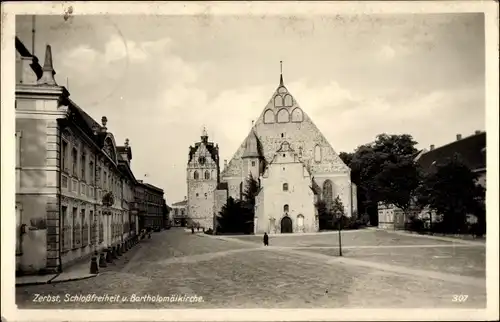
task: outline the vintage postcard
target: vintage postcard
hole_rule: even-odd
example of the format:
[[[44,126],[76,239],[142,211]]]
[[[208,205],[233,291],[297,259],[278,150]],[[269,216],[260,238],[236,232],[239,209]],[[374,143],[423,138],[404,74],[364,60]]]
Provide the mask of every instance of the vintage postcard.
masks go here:
[[[2,203],[2,319],[8,321],[83,320],[475,320],[498,319],[498,3],[493,1],[421,2],[282,2],[100,2],[2,3]]]

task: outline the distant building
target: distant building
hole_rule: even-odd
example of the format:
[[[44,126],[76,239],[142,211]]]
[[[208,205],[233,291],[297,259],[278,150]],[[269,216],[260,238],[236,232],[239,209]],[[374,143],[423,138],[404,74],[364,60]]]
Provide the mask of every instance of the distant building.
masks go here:
[[[139,179],[135,189],[135,198],[139,212],[139,230],[148,227],[164,227],[163,214],[163,200],[164,191],[160,188],[142,181]]]
[[[415,160],[424,172],[432,171],[435,166],[446,161],[456,155],[458,155],[464,163],[468,166],[470,170],[477,173],[479,177],[477,183],[486,188],[486,132],[479,131],[475,131],[475,133],[463,138],[461,134],[457,134],[456,140],[445,145],[437,148],[432,144],[429,150],[424,149],[416,156]],[[407,219],[401,210],[393,205],[387,205],[379,204],[379,227],[389,229],[403,229]],[[440,218],[438,215],[426,209],[423,211],[413,211],[409,215],[416,215],[421,218],[435,221]],[[477,221],[474,216],[468,215],[468,221],[471,222]]]
[[[93,253],[121,245],[135,234],[135,216],[130,210],[135,179],[130,169],[132,151],[127,140],[124,146],[117,146],[114,135],[107,129],[107,117],[102,117],[101,125],[90,117],[85,111],[69,98],[69,91],[55,82],[51,46],[46,47],[43,67],[39,65],[38,59],[29,52],[21,41],[16,37],[16,90],[15,97],[16,131],[15,135],[16,143],[16,272],[23,273],[60,272],[67,266]]]
[[[171,214],[173,222],[173,226],[182,227],[184,227],[189,224],[187,213],[187,196],[183,201],[177,202],[172,204],[171,209]]]
[[[189,151],[187,169],[187,186],[188,190],[187,203],[187,215],[194,224],[206,228],[211,228],[213,225],[213,209],[215,193],[219,179],[220,168],[219,167],[219,150],[217,145],[209,141],[205,128],[201,136],[201,141],[195,143],[195,145],[190,147]]]

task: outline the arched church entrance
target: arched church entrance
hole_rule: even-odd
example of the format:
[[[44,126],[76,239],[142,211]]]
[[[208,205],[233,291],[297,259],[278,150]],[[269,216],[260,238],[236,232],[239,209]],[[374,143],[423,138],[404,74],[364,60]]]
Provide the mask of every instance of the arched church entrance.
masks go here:
[[[281,233],[293,233],[292,221],[290,217],[286,216],[282,218],[281,223]]]

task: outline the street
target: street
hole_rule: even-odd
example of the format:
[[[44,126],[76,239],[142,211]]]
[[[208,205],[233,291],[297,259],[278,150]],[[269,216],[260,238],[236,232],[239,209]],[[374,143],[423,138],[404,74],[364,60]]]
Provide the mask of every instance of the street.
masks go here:
[[[120,308],[124,309],[145,308],[390,308],[484,308],[486,304],[485,259],[485,244],[460,241],[452,241],[373,230],[346,231],[342,233],[343,257],[338,256],[338,234],[331,233],[302,236],[298,235],[270,236],[270,247],[263,247],[260,236],[223,237],[188,233],[179,227],[154,234],[125,254],[94,278],[72,282],[16,287],[16,302],[20,308]],[[170,296],[196,296],[204,301],[181,301],[173,302],[145,300],[139,301],[107,301],[64,301],[65,296],[90,295],[127,297],[144,295],[165,297]],[[58,296],[63,300],[49,302],[42,296]]]

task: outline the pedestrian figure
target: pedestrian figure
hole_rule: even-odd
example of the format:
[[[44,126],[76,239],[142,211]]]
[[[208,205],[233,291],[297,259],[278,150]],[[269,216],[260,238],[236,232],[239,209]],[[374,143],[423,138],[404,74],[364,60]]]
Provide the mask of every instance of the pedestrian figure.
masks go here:
[[[194,234],[194,227],[191,227],[192,234]]]
[[[201,227],[197,226],[197,230],[199,233],[200,228]]]
[[[269,245],[269,238],[267,234],[268,233],[264,233],[263,240],[264,245],[267,246]]]

